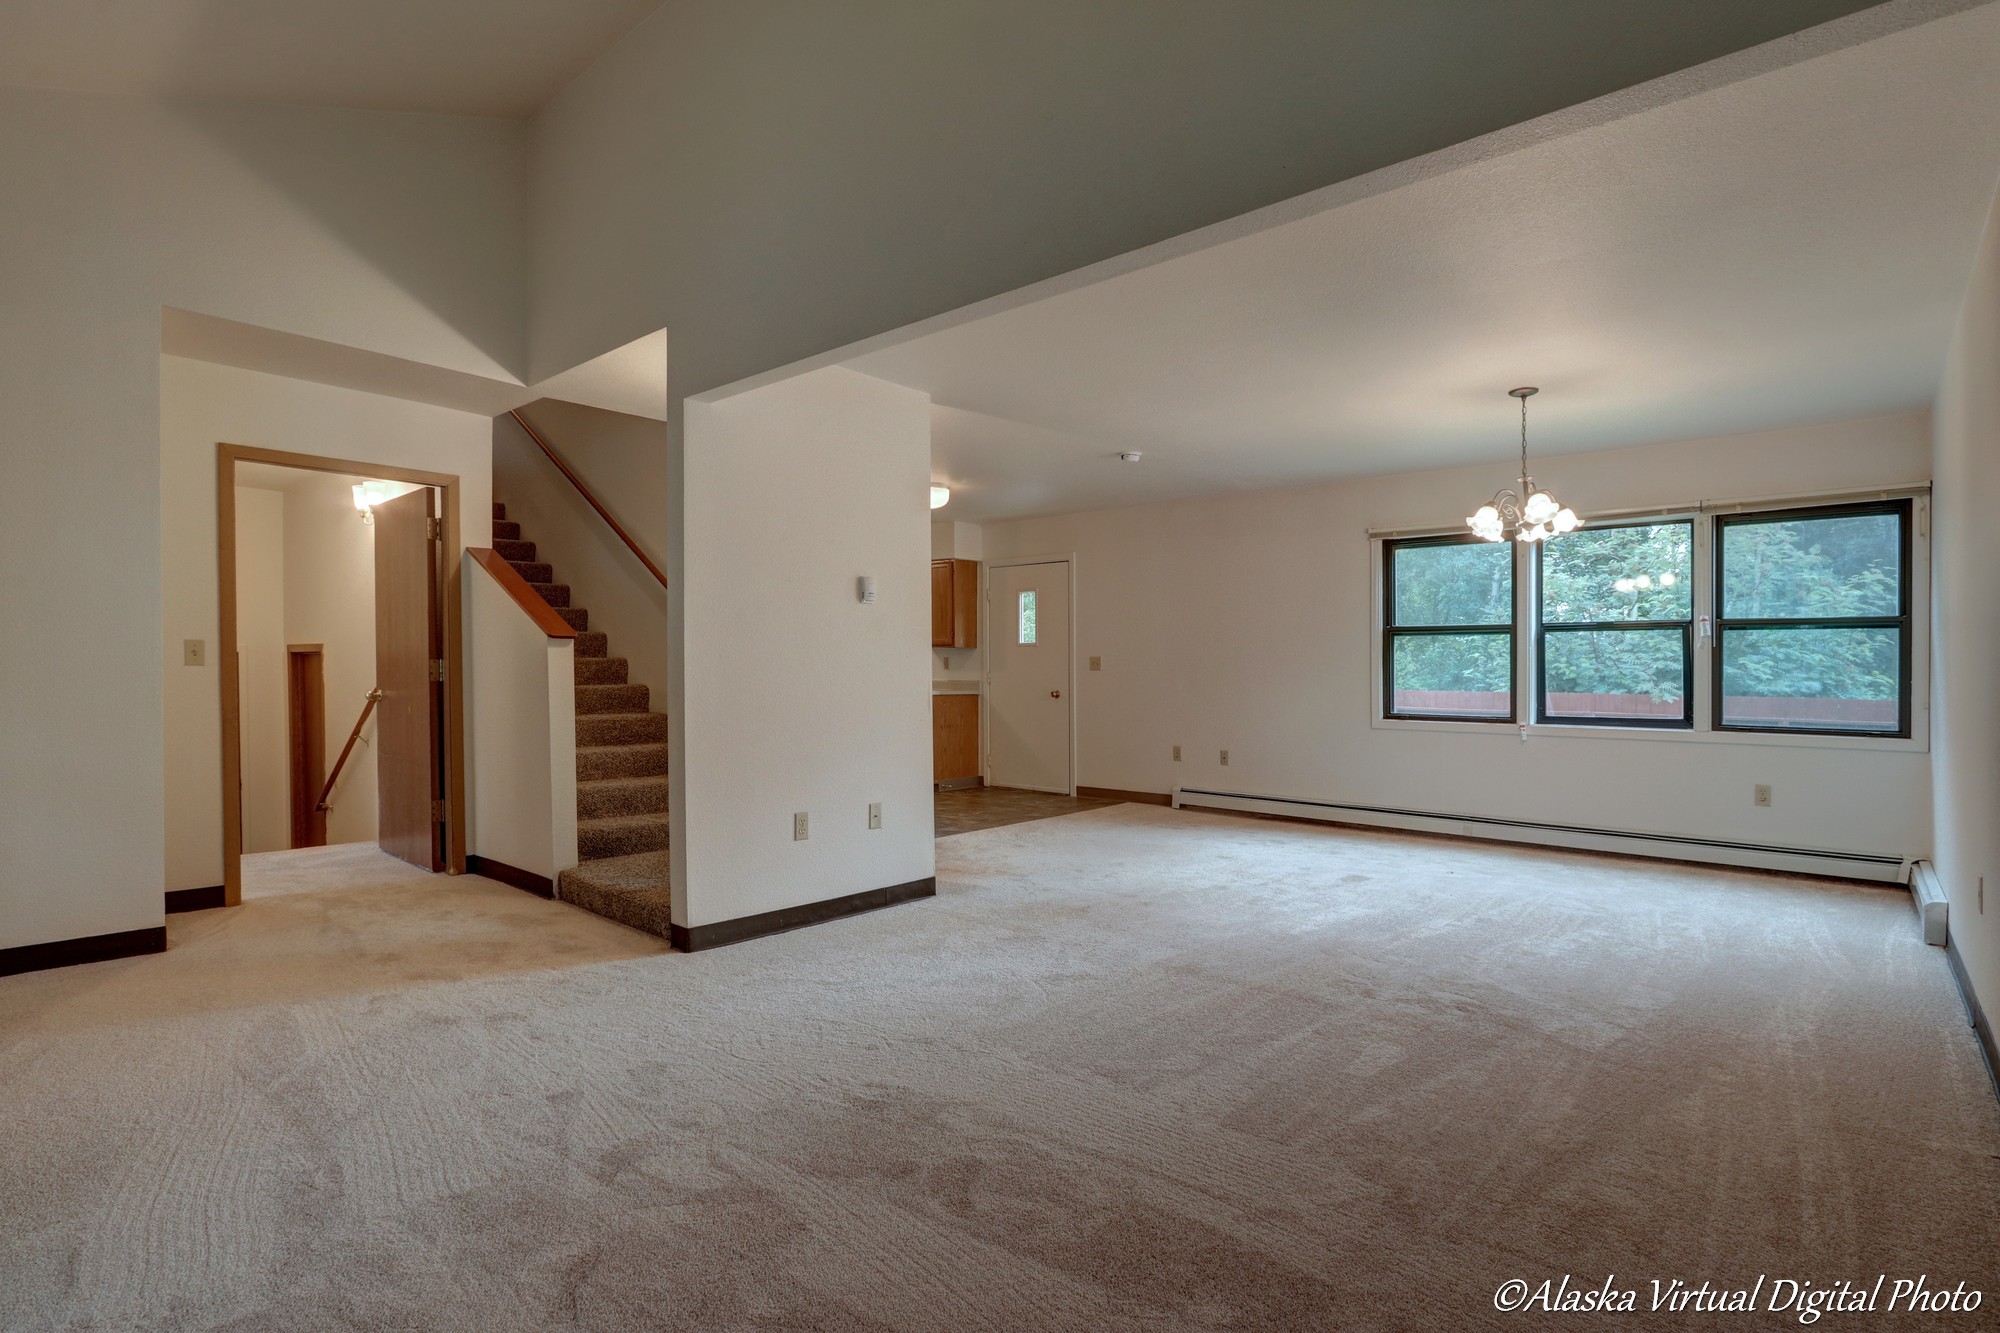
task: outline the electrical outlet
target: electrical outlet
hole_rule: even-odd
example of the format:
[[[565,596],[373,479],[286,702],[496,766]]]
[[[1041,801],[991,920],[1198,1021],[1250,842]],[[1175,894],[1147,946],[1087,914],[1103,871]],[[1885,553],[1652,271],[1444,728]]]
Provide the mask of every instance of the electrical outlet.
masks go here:
[[[1227,767],[1229,763],[1229,752],[1226,748],[1220,751],[1220,764]]]
[[[867,827],[871,830],[878,830],[882,828],[882,802],[873,802],[868,807],[868,822]]]
[[[184,641],[184,665],[197,667],[205,665],[205,641],[200,639],[189,639]]]
[[[1769,808],[1772,804],[1772,787],[1767,784],[1755,784],[1753,791],[1753,801],[1756,806]]]
[[[1177,762],[1182,762],[1182,748],[1179,744],[1172,747],[1172,761]]]
[[[1091,671],[1101,671],[1101,657],[1097,656],[1091,656],[1088,660],[1088,669]]]
[[[808,812],[796,812],[793,817],[793,837],[795,841],[807,840],[809,836]]]

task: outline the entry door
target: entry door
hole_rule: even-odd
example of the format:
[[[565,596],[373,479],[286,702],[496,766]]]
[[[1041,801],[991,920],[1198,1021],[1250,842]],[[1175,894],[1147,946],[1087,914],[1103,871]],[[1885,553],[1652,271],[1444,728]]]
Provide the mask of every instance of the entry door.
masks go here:
[[[988,782],[995,786],[1068,793],[1072,790],[1071,745],[1069,562],[989,567],[987,718],[988,722]]]
[[[442,635],[438,609],[436,492],[425,487],[373,507],[377,684],[384,694],[377,707],[378,841],[383,850],[425,870],[442,870],[440,718],[443,687],[432,664],[442,660]]]

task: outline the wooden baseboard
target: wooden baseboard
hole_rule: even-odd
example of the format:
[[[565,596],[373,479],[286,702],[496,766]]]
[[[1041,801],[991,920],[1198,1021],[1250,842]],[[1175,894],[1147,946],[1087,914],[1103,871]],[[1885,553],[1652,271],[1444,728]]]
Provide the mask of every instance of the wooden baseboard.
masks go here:
[[[691,927],[675,924],[670,927],[672,946],[683,951],[699,951],[784,932],[936,895],[935,876],[918,880],[717,923]]]
[[[1996,1094],[2000,1097],[2000,1049],[1992,1024],[1985,1013],[1953,940],[1947,940],[1945,954],[1984,1060]]]
[[[165,911],[169,914],[210,909],[225,906],[225,886],[216,885],[165,891]]]
[[[1164,806],[1170,806],[1172,802],[1171,794],[1106,788],[1079,786],[1076,790],[1077,797]]]
[[[479,875],[548,899],[555,898],[555,887],[552,880],[509,864],[474,854],[468,854],[466,861],[466,873]]]
[[[164,926],[23,946],[0,950],[0,976],[162,952],[166,950],[166,931]]]

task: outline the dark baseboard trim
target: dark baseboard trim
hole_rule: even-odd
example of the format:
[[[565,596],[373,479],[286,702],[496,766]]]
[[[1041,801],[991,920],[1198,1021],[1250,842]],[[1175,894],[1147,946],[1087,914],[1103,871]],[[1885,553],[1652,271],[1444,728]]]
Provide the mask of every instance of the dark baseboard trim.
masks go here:
[[[162,952],[167,948],[165,926],[159,926],[81,938],[49,942],[0,950],[0,976]]]
[[[670,927],[670,941],[676,949],[694,952],[767,936],[936,895],[936,877],[928,878],[721,922],[692,927],[675,924]]]
[[[165,911],[169,914],[217,908],[225,905],[225,889],[223,885],[206,886],[165,891]]]
[[[1077,797],[1164,806],[1170,806],[1172,802],[1171,794],[1106,788],[1079,786],[1076,790]]]
[[[470,853],[466,860],[467,873],[479,875],[548,899],[555,898],[554,882],[550,879],[496,860]]]
[[[1982,1007],[1978,996],[1956,948],[1955,940],[1948,939],[1945,948],[1946,958],[1967,1014],[1969,1026],[1973,1029],[1997,1097],[2000,1097],[2000,1046],[1996,1042],[1994,1030]]]

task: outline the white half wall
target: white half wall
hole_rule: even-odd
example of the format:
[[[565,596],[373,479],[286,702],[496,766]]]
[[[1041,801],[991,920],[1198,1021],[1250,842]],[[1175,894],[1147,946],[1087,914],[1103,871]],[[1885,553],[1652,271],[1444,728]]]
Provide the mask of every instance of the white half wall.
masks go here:
[[[236,551],[242,772],[243,849],[247,854],[290,848],[288,696],[285,608],[286,557],[284,497],[281,491],[236,487],[238,544]]]
[[[462,533],[466,545],[490,545],[491,421],[483,416],[179,358],[156,357],[160,387],[157,472],[162,506],[149,520],[160,532],[160,636],[153,649],[165,674],[163,756],[148,786],[154,800],[164,803],[165,889],[213,886],[222,883],[220,709],[219,705],[216,490],[217,445],[222,442],[459,475],[462,482]],[[207,667],[181,666],[183,639],[200,638],[210,646]],[[341,711],[329,680],[328,725],[343,741],[354,717],[335,722]],[[148,892],[156,908],[161,897],[157,882]]]
[[[1182,786],[1882,855],[1922,856],[1930,843],[1929,756],[1906,742],[1812,745],[1780,737],[1696,739],[1681,733],[1538,733],[1525,745],[1511,728],[1399,729],[1375,724],[1374,662],[1378,655],[1369,528],[1456,527],[1472,505],[1512,478],[1500,443],[1493,465],[984,525],[985,559],[1075,552],[1077,659],[1102,656],[1102,670],[1076,672],[1080,785],[1165,793]],[[1921,413],[1550,459],[1538,477],[1586,515],[1606,509],[1786,495],[1922,481],[1929,477],[1929,420]],[[1752,806],[1755,783],[1776,788],[1771,808]],[[1914,729],[1926,736],[1929,718],[1919,710]]]
[[[577,863],[574,640],[548,638],[484,569],[468,556],[460,557],[467,623],[466,652],[470,824],[469,852],[551,880]]]
[[[682,603],[685,714],[674,717],[675,920],[683,925],[703,925],[928,878],[934,873],[928,649],[928,396],[834,367],[715,403],[687,405]],[[875,575],[879,599],[870,606],[858,601],[857,579]],[[810,839],[793,841],[793,813],[809,814]],[[883,829],[866,827],[871,802],[884,804]]]
[[[1935,730],[1932,777],[1936,796],[1935,867],[1949,900],[1949,935],[1989,1019],[2000,1017],[2000,599],[1993,577],[2000,568],[2000,529],[1991,512],[2000,499],[2000,209],[1997,204],[1983,236],[1972,281],[1947,364],[1935,412],[1935,543],[1934,617],[1937,645],[1933,663]]]

